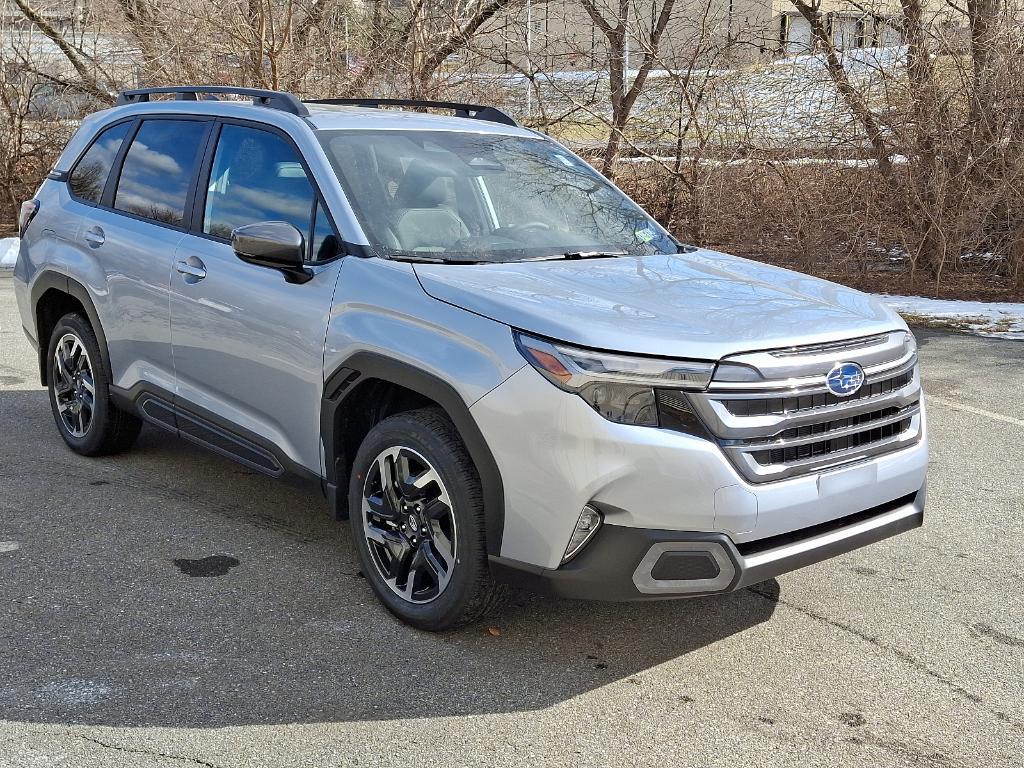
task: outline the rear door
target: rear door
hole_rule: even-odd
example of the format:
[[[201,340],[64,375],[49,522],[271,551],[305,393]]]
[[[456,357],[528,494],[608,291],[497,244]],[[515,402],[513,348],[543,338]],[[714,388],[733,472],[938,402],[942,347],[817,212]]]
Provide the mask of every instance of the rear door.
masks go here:
[[[171,392],[174,378],[170,344],[168,290],[174,249],[183,236],[194,187],[194,176],[213,123],[208,120],[151,118],[123,122],[106,130],[82,158],[70,175],[69,190],[74,199],[92,206],[76,233],[81,248],[93,254],[105,273],[106,293],[95,301],[106,338],[115,386],[128,389],[142,382]],[[107,166],[112,168],[108,176],[102,173]]]
[[[172,269],[170,310],[178,408],[188,409],[269,452],[316,474],[320,472],[320,401],[323,384],[323,357],[325,336],[341,259],[336,259],[338,238],[298,149],[286,135],[268,126],[226,121],[219,126],[209,146],[200,179],[191,233],[184,235],[175,252]],[[229,241],[233,228],[263,221],[284,221],[295,225],[305,237],[311,281],[299,284],[287,282],[280,271],[243,262],[234,253]],[[276,473],[276,468],[256,456],[256,468]]]

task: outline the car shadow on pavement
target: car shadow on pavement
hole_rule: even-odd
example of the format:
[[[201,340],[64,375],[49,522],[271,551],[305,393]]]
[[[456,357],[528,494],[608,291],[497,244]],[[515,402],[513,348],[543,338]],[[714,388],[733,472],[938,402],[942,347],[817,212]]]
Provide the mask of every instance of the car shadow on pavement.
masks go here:
[[[420,633],[399,623],[379,605],[354,564],[348,524],[330,521],[318,490],[269,479],[147,427],[132,453],[88,460],[68,452],[53,427],[44,391],[0,391],[0,431],[15,438],[0,444],[3,489],[0,506],[0,719],[22,722],[122,726],[205,727],[417,718],[524,711],[552,706],[603,686],[634,681],[646,670],[749,629],[771,618],[780,589],[777,582],[714,598],[634,604],[588,603],[558,600],[516,592],[486,622],[443,634]]]

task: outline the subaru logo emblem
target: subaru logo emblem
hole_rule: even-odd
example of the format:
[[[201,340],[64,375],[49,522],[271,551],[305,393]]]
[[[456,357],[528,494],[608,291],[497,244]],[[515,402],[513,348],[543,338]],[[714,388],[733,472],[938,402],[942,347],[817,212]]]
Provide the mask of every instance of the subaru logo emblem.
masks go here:
[[[836,366],[827,374],[826,383],[829,390],[837,396],[844,397],[854,395],[861,387],[865,380],[865,374],[861,366],[853,362],[845,362]]]

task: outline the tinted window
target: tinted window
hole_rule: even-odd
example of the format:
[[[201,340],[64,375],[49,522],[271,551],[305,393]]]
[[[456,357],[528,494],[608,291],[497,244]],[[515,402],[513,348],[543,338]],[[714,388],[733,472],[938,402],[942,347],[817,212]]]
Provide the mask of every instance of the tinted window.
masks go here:
[[[69,184],[72,194],[84,200],[96,203],[100,201],[105,184],[116,155],[131,126],[131,122],[124,122],[103,131],[81,159],[70,175]]]
[[[143,122],[126,156],[118,183],[114,204],[115,208],[161,222],[182,225],[187,194],[207,124],[200,121],[148,120]]]
[[[330,259],[337,255],[339,248],[339,242],[322,204],[318,204],[314,221],[311,254],[311,258],[316,261]]]
[[[219,138],[207,193],[203,226],[203,232],[227,239],[234,228],[253,223],[267,221],[283,221],[293,225],[308,238],[313,205],[313,191],[299,158],[290,144],[273,133],[234,125],[224,125]]]

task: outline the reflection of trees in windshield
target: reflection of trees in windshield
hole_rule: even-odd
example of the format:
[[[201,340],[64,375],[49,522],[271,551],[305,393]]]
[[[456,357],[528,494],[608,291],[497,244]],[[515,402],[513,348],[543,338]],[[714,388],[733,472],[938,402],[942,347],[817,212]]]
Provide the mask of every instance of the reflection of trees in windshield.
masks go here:
[[[585,163],[553,143],[541,139],[435,131],[411,132],[342,131],[325,133],[321,138],[371,244],[384,253],[410,252],[499,261],[550,256],[576,251],[625,251],[636,255],[675,251],[675,244],[652,220]]]
[[[521,227],[534,222],[543,223],[557,232],[579,236],[586,242],[631,250],[640,243],[636,233],[647,229],[650,221],[638,211],[632,212],[624,206],[622,197],[609,186],[582,169],[567,166],[560,155],[537,155],[525,157],[499,151],[498,156],[506,155],[506,173],[485,176],[483,180],[492,201],[501,226]]]

